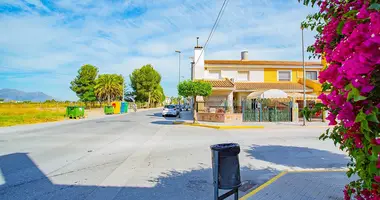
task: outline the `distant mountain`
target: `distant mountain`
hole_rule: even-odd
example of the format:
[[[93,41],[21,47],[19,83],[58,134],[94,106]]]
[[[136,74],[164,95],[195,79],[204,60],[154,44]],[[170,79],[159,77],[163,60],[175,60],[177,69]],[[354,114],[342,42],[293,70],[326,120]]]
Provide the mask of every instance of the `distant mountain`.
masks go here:
[[[16,101],[26,101],[39,102],[53,99],[54,98],[42,92],[26,92],[14,89],[0,89],[0,98],[5,99],[5,101],[15,100]]]

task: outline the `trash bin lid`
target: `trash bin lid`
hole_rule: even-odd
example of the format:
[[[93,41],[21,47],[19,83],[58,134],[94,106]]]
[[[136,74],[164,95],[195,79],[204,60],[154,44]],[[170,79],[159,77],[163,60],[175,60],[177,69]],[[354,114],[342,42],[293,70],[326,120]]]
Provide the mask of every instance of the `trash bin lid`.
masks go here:
[[[239,144],[235,143],[221,143],[223,144],[219,144],[211,145],[210,148],[215,151],[226,153],[239,154],[240,152],[240,148]]]

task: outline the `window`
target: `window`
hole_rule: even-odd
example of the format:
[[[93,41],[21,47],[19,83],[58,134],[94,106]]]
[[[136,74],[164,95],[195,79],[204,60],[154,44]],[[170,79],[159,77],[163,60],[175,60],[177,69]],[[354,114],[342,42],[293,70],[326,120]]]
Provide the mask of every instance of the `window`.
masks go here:
[[[288,71],[278,71],[278,81],[291,81],[291,70],[286,70]]]
[[[209,77],[207,78],[216,79],[220,79],[220,71],[209,71]]]
[[[246,72],[238,72],[237,81],[248,81],[248,74],[250,73]]]
[[[318,79],[318,72],[316,71],[306,71],[306,77],[307,79],[316,80]]]

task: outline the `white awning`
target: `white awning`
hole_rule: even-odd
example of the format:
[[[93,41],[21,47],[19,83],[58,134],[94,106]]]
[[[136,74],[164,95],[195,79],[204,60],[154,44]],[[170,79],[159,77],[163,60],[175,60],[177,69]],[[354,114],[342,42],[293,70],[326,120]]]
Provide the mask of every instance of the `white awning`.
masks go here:
[[[271,90],[261,91],[253,92],[247,96],[247,99],[255,99],[259,98],[264,99],[281,98],[288,98],[288,94],[281,90],[275,89],[269,89]]]

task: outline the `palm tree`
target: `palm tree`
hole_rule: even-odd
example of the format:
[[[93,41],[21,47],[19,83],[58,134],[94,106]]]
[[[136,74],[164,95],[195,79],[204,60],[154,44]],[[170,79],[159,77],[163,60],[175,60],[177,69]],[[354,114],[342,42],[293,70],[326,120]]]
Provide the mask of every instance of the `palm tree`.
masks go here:
[[[165,97],[163,89],[160,84],[152,93],[151,95],[151,99],[150,100],[152,101],[148,104],[150,105],[151,102],[156,106],[158,104],[162,103],[165,99]]]
[[[110,104],[111,100],[116,98],[122,96],[123,83],[124,83],[123,77],[121,75],[113,74],[102,74],[104,75],[99,75],[98,79],[96,81],[95,92],[98,98],[101,99],[107,99],[108,104]]]

